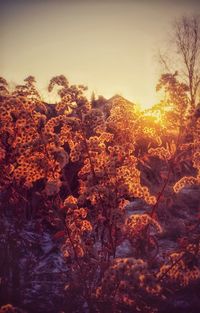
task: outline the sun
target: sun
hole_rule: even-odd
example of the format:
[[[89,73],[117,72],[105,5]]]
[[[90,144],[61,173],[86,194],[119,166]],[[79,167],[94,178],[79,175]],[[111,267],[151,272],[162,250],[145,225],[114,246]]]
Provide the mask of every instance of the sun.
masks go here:
[[[48,90],[44,90],[40,91],[40,93],[41,98],[44,102],[51,103],[56,103],[60,101],[60,97],[57,93],[57,92],[53,90],[52,92],[48,92]]]

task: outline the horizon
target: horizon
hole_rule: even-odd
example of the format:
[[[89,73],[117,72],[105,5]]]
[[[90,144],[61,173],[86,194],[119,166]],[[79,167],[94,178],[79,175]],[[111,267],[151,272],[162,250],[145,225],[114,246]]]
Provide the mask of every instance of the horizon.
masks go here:
[[[160,97],[156,94],[155,87],[160,75],[161,70],[159,66],[157,54],[159,49],[167,47],[167,42],[174,19],[186,14],[193,14],[200,6],[195,0],[188,3],[184,1],[169,2],[159,1],[148,2],[130,1],[73,1],[44,1],[36,2],[29,0],[25,1],[21,0],[17,1],[10,0],[0,4],[1,8],[0,18],[2,45],[2,57],[0,61],[1,75],[12,84],[20,84],[29,75],[35,76],[38,88],[44,98],[51,101],[54,96],[48,95],[46,88],[50,79],[54,76],[61,74],[65,75],[71,84],[83,84],[88,87],[87,98],[94,91],[96,95],[101,95],[108,99],[117,93],[132,102],[140,105],[144,108],[148,108],[158,101]]]

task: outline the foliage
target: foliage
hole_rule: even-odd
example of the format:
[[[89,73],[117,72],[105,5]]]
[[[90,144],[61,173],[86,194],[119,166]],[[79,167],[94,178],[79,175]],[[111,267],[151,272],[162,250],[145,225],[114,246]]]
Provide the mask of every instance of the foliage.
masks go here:
[[[150,113],[160,112],[162,121],[160,125],[153,119],[149,125],[145,113],[138,113],[132,104],[123,100],[113,101],[106,111],[93,100],[95,106],[84,97],[85,86],[70,85],[67,79],[62,75],[52,78],[49,85],[49,91],[56,87],[61,100],[52,107],[42,101],[35,87],[35,79],[31,75],[25,80],[25,84],[19,86],[11,93],[4,78],[0,79],[1,92],[0,99],[0,169],[1,215],[3,219],[10,218],[17,229],[16,217],[20,224],[35,219],[40,223],[46,220],[52,226],[53,238],[61,243],[61,249],[69,271],[69,280],[66,284],[66,300],[71,312],[134,312],[159,312],[171,281],[175,280],[180,288],[199,278],[199,265],[197,260],[199,239],[196,227],[194,231],[194,240],[181,251],[174,251],[169,258],[169,263],[159,262],[159,247],[158,240],[165,226],[159,216],[158,207],[168,203],[167,210],[174,205],[173,200],[177,193],[188,184],[199,184],[200,176],[199,148],[200,118],[196,119],[191,138],[186,137],[191,117],[188,110],[188,87],[177,80],[176,75],[166,74],[161,77],[157,89],[165,89],[166,99],[158,105],[153,107]],[[134,212],[127,217],[127,204],[139,198],[151,210],[141,213]],[[117,251],[125,241],[129,241],[134,251],[131,257],[117,257]],[[188,254],[191,259],[195,259],[195,265],[188,269]],[[152,187],[152,175],[158,178]],[[184,173],[189,167],[190,175]],[[178,169],[182,177],[177,175]],[[155,263],[158,270],[156,274]]]

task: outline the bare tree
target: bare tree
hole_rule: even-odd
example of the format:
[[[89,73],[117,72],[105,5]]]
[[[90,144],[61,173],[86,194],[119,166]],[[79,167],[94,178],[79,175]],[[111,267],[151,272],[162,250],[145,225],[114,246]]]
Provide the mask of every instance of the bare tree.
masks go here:
[[[178,20],[174,23],[175,29],[175,37],[179,55],[181,56],[185,68],[185,72],[189,89],[191,105],[195,106],[197,99],[199,91],[200,85],[200,16],[186,17],[185,16]]]
[[[176,66],[176,70],[181,67],[181,71],[178,73],[182,76],[180,78],[186,83],[189,89],[189,98],[191,106],[194,108],[200,100],[200,16],[184,16],[181,18],[176,20],[173,25],[173,41],[175,44],[176,52],[176,56],[170,56],[177,60]],[[159,58],[166,72],[170,72],[174,71],[169,64],[168,59],[170,57],[160,53]]]

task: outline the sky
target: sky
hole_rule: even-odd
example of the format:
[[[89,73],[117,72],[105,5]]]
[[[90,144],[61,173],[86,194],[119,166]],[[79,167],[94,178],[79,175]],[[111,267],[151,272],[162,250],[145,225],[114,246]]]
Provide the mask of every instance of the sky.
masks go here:
[[[1,40],[0,61],[0,75],[7,79],[11,84],[20,83],[29,75],[35,76],[43,97],[48,101],[52,101],[54,96],[47,94],[47,86],[49,81],[54,75],[64,74],[72,84],[83,84],[88,86],[88,97],[94,92],[99,95],[109,98],[118,93],[132,102],[140,104],[144,107],[150,106],[158,101],[155,89],[161,71],[158,60],[158,51],[169,44],[169,39],[173,20],[185,14],[200,12],[200,1],[144,0],[106,0],[93,1],[75,0],[0,0],[0,36]]]

